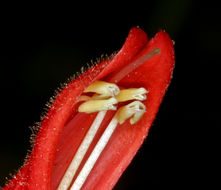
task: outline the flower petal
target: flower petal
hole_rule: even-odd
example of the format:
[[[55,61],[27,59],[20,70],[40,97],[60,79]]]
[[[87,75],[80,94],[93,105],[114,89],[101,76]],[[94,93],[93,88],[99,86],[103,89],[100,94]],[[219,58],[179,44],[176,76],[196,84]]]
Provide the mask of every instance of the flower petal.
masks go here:
[[[77,100],[86,87],[99,78],[101,78],[112,72],[119,67],[117,66],[129,63],[133,57],[139,53],[147,42],[147,37],[145,33],[141,29],[137,28],[132,28],[124,45],[121,50],[117,53],[113,59],[102,62],[96,66],[93,67],[83,74],[78,78],[67,85],[57,96],[50,108],[49,111],[43,120],[35,141],[34,146],[29,158],[24,166],[3,189],[23,189],[27,188],[31,190],[38,189],[51,189],[51,180],[54,159],[55,159],[56,150],[59,139],[65,125],[76,112],[76,108]],[[75,139],[79,141],[81,139]]]

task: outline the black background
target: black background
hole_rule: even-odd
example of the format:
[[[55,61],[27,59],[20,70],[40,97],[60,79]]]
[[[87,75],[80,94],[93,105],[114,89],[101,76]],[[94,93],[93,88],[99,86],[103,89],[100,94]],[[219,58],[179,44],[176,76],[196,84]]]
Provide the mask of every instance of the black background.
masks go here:
[[[84,2],[75,4],[24,4],[2,5],[0,29],[1,33],[1,65],[0,69],[1,85],[1,116],[0,139],[0,185],[3,185],[10,172],[14,173],[22,163],[28,149],[30,149],[29,138],[32,131],[28,128],[38,121],[45,104],[58,86],[87,63],[105,53],[109,54],[120,49],[131,27],[140,26],[151,37],[160,29],[166,30],[175,42],[176,62],[173,79],[148,137],[131,164],[121,178],[115,188],[116,190],[137,189],[156,189],[160,187],[173,187],[177,189],[184,187],[210,187],[220,185],[220,150],[221,132],[219,119],[220,115],[220,72],[219,68],[220,56],[221,33],[219,7],[217,1],[165,0],[155,0],[157,1],[128,2],[123,5],[118,2],[109,1],[98,4]]]

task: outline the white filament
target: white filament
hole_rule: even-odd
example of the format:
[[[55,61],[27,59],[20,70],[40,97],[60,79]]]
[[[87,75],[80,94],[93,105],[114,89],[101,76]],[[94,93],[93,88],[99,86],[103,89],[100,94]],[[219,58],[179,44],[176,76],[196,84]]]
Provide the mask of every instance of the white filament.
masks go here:
[[[74,182],[70,190],[80,190],[84,183],[87,178],[87,177],[94,166],[97,160],[108,142],[118,123],[118,121],[116,117],[114,117],[111,121],[101,137],[95,147],[93,151],[86,162],[81,171]]]
[[[70,185],[80,164],[90,145],[94,137],[106,114],[106,111],[100,111],[97,115],[93,123],[89,129],[84,139],[78,149],[71,163],[65,173],[57,190],[63,190],[68,189],[68,188]]]

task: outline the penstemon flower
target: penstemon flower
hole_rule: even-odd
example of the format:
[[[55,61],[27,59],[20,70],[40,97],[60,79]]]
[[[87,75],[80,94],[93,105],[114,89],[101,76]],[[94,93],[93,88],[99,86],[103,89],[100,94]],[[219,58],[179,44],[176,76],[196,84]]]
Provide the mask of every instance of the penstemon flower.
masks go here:
[[[112,189],[142,144],[147,135],[151,125],[157,113],[160,104],[172,77],[172,73],[174,66],[174,54],[173,43],[168,35],[164,31],[160,31],[149,41],[144,31],[137,27],[131,29],[127,38],[122,48],[118,53],[106,60],[102,60],[99,64],[94,65],[85,72],[75,79],[70,80],[50,103],[49,110],[42,120],[40,126],[39,130],[33,144],[33,149],[25,163],[6,185],[3,189],[8,190],[28,189],[33,190],[39,189],[44,190],[54,189],[63,190],[69,189],[74,190],[80,189],[97,190],[105,190]]]

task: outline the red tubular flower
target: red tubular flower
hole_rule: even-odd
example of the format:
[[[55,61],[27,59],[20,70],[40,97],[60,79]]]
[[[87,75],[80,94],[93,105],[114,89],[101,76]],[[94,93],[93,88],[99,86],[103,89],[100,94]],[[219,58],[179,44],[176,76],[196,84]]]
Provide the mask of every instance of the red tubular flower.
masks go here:
[[[68,83],[57,95],[53,101],[48,112],[42,121],[34,143],[33,149],[24,165],[12,179],[7,184],[3,190],[13,189],[43,189],[41,190],[57,189],[65,173],[86,135],[90,127],[98,114],[96,113],[83,113],[77,112],[81,103],[79,100],[86,88],[94,82],[99,80],[114,83],[122,89],[129,88],[137,88],[142,87],[148,90],[147,99],[142,101],[146,108],[146,111],[140,120],[132,126],[127,119],[123,124],[117,124],[115,130],[85,180],[81,189],[100,190],[112,189],[117,181],[131,161],[146,137],[158,110],[160,104],[167,88],[170,82],[174,65],[174,55],[173,44],[168,34],[163,31],[159,31],[149,42],[144,31],[136,27],[131,29],[129,34],[122,48],[115,56],[92,67],[76,79]],[[105,130],[108,124],[116,113],[114,110],[108,110],[97,132],[77,170],[75,175],[70,183],[73,184],[77,178]]]

